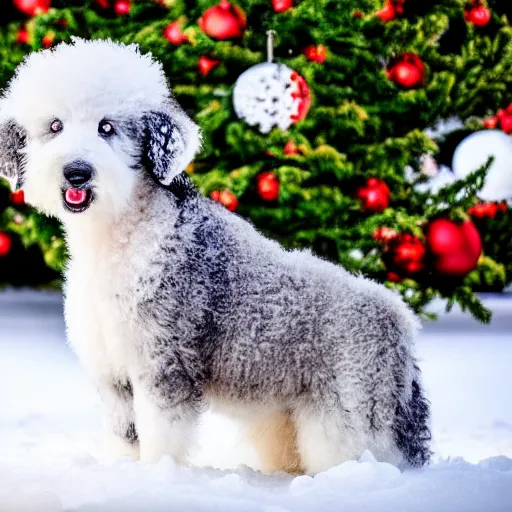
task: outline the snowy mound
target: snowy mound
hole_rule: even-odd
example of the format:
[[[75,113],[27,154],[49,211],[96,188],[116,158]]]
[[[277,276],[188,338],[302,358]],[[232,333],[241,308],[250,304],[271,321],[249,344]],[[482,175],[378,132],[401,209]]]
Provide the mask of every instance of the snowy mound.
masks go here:
[[[303,511],[454,512],[504,512],[512,510],[512,383],[511,303],[499,301],[487,304],[495,310],[495,321],[492,327],[480,327],[459,315],[426,328],[417,346],[427,391],[432,403],[435,462],[426,469],[402,472],[392,465],[376,462],[368,451],[359,461],[350,461],[314,477],[281,475],[266,476],[239,464],[252,460],[238,443],[236,426],[217,416],[207,415],[203,427],[201,445],[195,458],[200,465],[235,469],[204,469],[177,467],[170,458],[150,467],[126,460],[110,464],[103,460],[100,438],[101,408],[98,399],[64,340],[64,330],[59,296],[0,294],[0,512],[50,512],[71,511],[89,512],[232,511],[299,512]]]
[[[0,511],[5,512],[58,512],[64,510],[118,512],[186,510],[199,511],[336,511],[365,511],[394,512],[398,510],[448,512],[459,511],[505,511],[512,502],[512,459],[504,457],[489,458],[476,465],[461,461],[438,463],[425,470],[401,473],[395,466],[374,461],[368,453],[366,460],[350,461],[314,477],[265,476],[248,469],[240,469],[234,472],[223,472],[219,470],[177,468],[171,459],[164,459],[151,469],[128,461],[109,466],[100,464],[91,457],[78,457],[48,467],[0,467],[0,481],[9,491],[0,493]]]

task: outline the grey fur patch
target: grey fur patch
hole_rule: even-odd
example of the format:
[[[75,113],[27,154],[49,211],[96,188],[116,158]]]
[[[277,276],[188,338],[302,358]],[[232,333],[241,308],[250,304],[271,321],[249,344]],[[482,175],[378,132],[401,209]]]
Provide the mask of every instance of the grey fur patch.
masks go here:
[[[160,225],[159,247],[147,268],[152,271],[138,277],[137,318],[150,330],[159,333],[148,346],[151,357],[151,379],[146,383],[163,409],[185,416],[202,409],[206,397],[217,396],[230,403],[245,404],[282,404],[298,416],[309,410],[317,418],[319,432],[326,425],[338,429],[339,447],[350,445],[352,436],[371,450],[379,439],[393,439],[405,466],[419,466],[429,461],[428,401],[424,399],[411,346],[414,330],[413,316],[391,292],[304,252],[286,252],[256,232],[252,226],[216,203],[195,193],[187,177],[180,177],[179,186],[153,191],[159,196],[166,196],[164,209],[154,214]]]
[[[23,185],[24,177],[25,157],[21,151],[26,145],[26,131],[15,121],[12,118],[0,126],[0,176],[8,180],[11,184],[12,188],[19,188]]]
[[[393,426],[394,437],[397,445],[404,455],[405,460],[413,467],[419,467],[428,463],[431,456],[430,443],[432,435],[428,426],[429,416],[429,403],[424,396],[417,377],[412,381],[412,394],[408,402],[403,406],[400,402],[397,406],[395,420]],[[419,368],[415,367],[416,374],[419,374]]]
[[[181,158],[186,149],[186,142],[178,124],[173,121],[170,116],[163,112],[149,112],[143,118],[144,127],[143,156],[143,165],[149,171],[156,181],[162,184],[169,184],[176,175],[183,171],[180,167]]]
[[[123,437],[128,443],[133,444],[137,443],[138,441],[138,434],[136,430],[135,424],[134,422],[130,422],[127,427],[125,432],[123,433],[121,437]]]
[[[116,382],[113,384],[116,391],[122,399],[126,401],[129,400],[133,399],[133,390],[131,382],[128,380],[125,382]]]

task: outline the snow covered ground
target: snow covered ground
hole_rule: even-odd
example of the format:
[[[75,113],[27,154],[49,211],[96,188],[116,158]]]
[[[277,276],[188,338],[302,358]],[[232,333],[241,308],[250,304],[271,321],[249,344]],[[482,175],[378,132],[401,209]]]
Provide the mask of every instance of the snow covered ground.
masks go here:
[[[490,298],[485,301],[496,312],[492,327],[480,326],[458,312],[444,317],[437,323],[426,325],[417,345],[428,394],[432,403],[435,462],[426,469],[402,472],[392,466],[375,462],[368,453],[359,461],[348,462],[314,478],[282,475],[265,476],[240,464],[247,462],[255,463],[253,454],[245,450],[237,426],[222,418],[207,414],[196,459],[197,463],[224,469],[199,469],[176,467],[169,458],[150,468],[127,460],[107,465],[101,455],[101,408],[96,394],[64,340],[64,328],[59,295],[29,292],[5,292],[0,294],[0,512],[115,511],[137,512],[180,511],[317,511],[500,512],[512,511],[512,298]]]

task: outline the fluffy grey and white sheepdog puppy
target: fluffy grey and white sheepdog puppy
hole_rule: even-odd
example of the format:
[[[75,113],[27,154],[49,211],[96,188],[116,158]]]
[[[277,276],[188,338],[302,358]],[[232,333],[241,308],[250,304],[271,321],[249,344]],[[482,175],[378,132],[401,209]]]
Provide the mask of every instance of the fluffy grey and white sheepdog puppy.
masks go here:
[[[173,99],[160,64],[134,47],[106,41],[78,41],[30,55],[20,67],[0,99],[0,172],[14,186],[23,187],[28,201],[47,214],[60,218],[65,229],[70,258],[66,273],[65,314],[69,341],[96,385],[106,407],[108,422],[119,455],[129,454],[149,463],[166,454],[182,461],[187,455],[200,414],[209,404],[243,420],[262,457],[262,468],[316,473],[370,450],[377,459],[406,467],[424,465],[429,459],[428,405],[423,395],[412,348],[418,322],[399,297],[384,287],[316,257],[307,251],[289,251],[261,235],[251,224],[219,204],[201,196],[183,172],[201,145],[199,129]]]

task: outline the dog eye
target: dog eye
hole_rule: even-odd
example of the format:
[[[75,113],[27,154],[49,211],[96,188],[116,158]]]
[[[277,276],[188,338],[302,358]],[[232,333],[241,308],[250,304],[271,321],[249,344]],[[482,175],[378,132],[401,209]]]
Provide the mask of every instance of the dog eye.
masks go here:
[[[57,119],[53,120],[50,126],[50,129],[52,133],[58,133],[63,130],[63,125],[61,121]]]
[[[98,130],[99,134],[103,136],[112,136],[115,132],[113,125],[110,122],[106,121],[102,121],[99,123]]]

